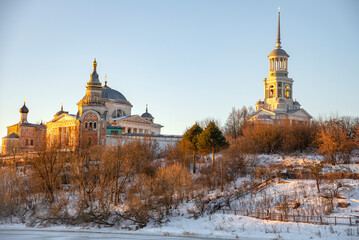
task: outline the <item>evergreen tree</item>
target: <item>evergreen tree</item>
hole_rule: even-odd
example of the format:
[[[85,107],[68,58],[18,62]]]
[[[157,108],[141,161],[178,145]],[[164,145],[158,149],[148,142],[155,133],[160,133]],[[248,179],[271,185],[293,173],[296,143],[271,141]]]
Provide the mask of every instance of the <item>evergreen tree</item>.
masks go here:
[[[214,164],[214,157],[215,153],[220,151],[221,150],[229,147],[229,143],[226,140],[223,134],[213,121],[211,121],[207,126],[203,132],[201,134],[198,139],[198,143],[197,145],[200,153],[206,155],[210,153],[212,153],[212,167]]]
[[[189,147],[193,154],[193,173],[197,172],[196,171],[196,157],[198,150],[197,144],[199,135],[203,132],[203,130],[196,122],[192,127],[185,132],[182,138],[185,144],[185,145]]]

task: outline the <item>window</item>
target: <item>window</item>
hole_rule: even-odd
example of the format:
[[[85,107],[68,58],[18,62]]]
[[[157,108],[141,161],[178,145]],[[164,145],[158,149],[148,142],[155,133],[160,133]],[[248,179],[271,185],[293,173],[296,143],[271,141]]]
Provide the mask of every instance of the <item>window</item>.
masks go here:
[[[95,121],[93,124],[93,128],[96,129],[97,125],[97,123]]]
[[[112,118],[116,118],[126,116],[125,112],[123,110],[119,109],[115,110],[112,114]]]
[[[269,88],[269,98],[273,98],[274,97],[274,93],[275,89],[273,85],[270,85]]]
[[[31,138],[30,143],[30,145],[33,146],[33,140]]]
[[[290,98],[290,88],[287,84],[285,87],[285,96],[286,98]]]
[[[111,130],[111,135],[118,135],[118,131],[116,130]]]
[[[90,122],[89,125],[89,129],[92,130],[92,122]]]
[[[85,129],[89,128],[88,127],[88,122],[85,122]]]

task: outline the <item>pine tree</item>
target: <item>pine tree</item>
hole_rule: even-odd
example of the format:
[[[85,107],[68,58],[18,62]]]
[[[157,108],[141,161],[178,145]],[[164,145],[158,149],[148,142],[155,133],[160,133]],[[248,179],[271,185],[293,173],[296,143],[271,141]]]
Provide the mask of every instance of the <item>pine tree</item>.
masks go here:
[[[226,140],[223,134],[213,121],[211,121],[207,126],[205,129],[201,134],[198,139],[198,143],[197,145],[200,153],[206,155],[210,153],[212,153],[212,167],[214,164],[214,157],[215,153],[219,151],[229,147],[229,143]]]
[[[184,145],[188,146],[193,153],[193,173],[197,172],[196,171],[196,157],[198,150],[197,144],[199,135],[203,132],[203,130],[196,122],[193,126],[184,133],[183,137],[182,137],[186,144]]]

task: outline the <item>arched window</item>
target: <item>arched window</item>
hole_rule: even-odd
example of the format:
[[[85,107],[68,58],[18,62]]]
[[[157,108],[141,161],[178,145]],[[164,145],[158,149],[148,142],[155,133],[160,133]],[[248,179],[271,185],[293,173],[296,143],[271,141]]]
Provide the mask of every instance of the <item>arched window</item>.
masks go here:
[[[269,88],[269,98],[273,98],[274,97],[274,93],[275,89],[273,85],[270,85]]]
[[[125,112],[124,111],[120,109],[116,109],[112,114],[112,118],[116,118],[126,116]]]
[[[88,127],[88,122],[85,122],[85,129],[89,128]]]
[[[97,123],[95,121],[93,124],[93,128],[96,129],[97,125]]]
[[[285,96],[286,98],[290,98],[290,89],[289,85],[286,85],[285,88]]]
[[[92,122],[89,122],[89,130],[92,130]]]

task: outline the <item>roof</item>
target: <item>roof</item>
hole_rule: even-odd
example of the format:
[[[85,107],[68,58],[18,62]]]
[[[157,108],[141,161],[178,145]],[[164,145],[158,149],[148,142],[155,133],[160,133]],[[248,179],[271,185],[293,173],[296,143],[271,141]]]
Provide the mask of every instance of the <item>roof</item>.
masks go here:
[[[302,108],[298,109],[287,110],[284,112],[279,112],[273,111],[266,109],[262,108],[258,110],[248,117],[251,118],[257,116],[259,117],[257,118],[267,118],[269,117],[264,117],[265,115],[270,116],[270,115],[277,116],[290,115],[294,114],[298,112],[302,112],[305,115],[310,119],[313,117],[307,112],[303,109]],[[262,111],[262,115],[261,113]]]
[[[128,102],[124,95],[118,91],[106,86],[107,87],[104,87],[102,91],[102,96],[100,96],[104,99],[112,99],[117,100],[124,101]]]
[[[273,50],[268,56],[268,57],[277,56],[282,56],[289,57],[289,56],[286,52],[286,51],[280,48],[277,48]]]
[[[19,138],[19,137],[16,133],[12,133],[10,134],[5,137],[2,138]]]
[[[165,127],[160,124],[154,123],[153,124],[154,127],[159,127],[160,128]]]
[[[132,117],[130,116],[122,116],[124,117],[113,118],[110,120],[121,120]]]
[[[58,111],[55,115],[56,116],[58,116],[64,113],[66,113],[62,110]]]
[[[20,113],[28,113],[29,111],[30,110],[26,107],[25,102],[23,106],[20,110]]]
[[[45,129],[47,128],[46,125],[42,124],[38,124],[26,123],[21,123],[20,126],[33,127],[35,127],[41,129]]]
[[[141,117],[146,118],[154,118],[150,113],[146,112],[142,114]]]
[[[65,112],[57,116],[56,114],[54,117],[54,119],[50,120],[48,123],[60,121],[66,117],[74,118],[72,119],[75,120],[77,119],[77,116],[73,114],[69,114],[68,112]]]
[[[122,129],[122,127],[120,126],[116,126],[110,124],[110,122],[107,126],[107,129]]]

